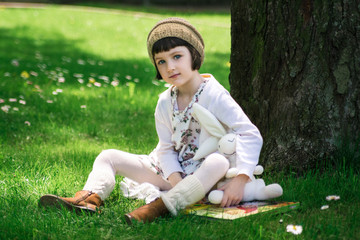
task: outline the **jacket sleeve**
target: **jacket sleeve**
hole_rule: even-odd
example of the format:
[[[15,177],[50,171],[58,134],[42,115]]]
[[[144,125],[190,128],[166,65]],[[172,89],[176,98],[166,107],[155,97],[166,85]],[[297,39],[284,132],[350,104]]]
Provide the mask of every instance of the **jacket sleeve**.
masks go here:
[[[155,118],[156,130],[158,135],[159,141],[156,152],[162,169],[166,180],[172,173],[177,172],[183,172],[183,171],[178,160],[178,153],[174,149],[174,144],[171,140],[172,133],[170,115],[170,109],[167,109],[166,103],[159,100],[155,112]]]
[[[258,163],[263,141],[262,137],[258,129],[249,119],[242,109],[230,95],[226,89],[216,88],[216,90],[212,92],[211,96],[207,96],[208,108],[217,118],[225,126],[232,132],[236,134],[236,167],[239,171],[239,174],[247,174],[250,178],[253,174],[255,168]]]

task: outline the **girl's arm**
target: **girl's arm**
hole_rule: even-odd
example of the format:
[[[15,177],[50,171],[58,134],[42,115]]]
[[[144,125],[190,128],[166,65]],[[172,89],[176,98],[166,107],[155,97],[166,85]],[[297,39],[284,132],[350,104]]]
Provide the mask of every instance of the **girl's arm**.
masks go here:
[[[171,116],[169,108],[167,104],[170,100],[166,98],[164,100],[164,94],[162,94],[156,108],[155,113],[155,122],[157,134],[159,138],[159,142],[156,153],[160,163],[160,165],[166,179],[169,179],[170,175],[174,173],[182,172],[182,169],[178,160],[178,153],[174,149],[174,144],[171,140],[172,133],[171,126],[171,122],[170,118]]]
[[[225,124],[237,135],[236,140],[236,167],[239,171],[239,175],[223,186],[219,189],[224,191],[224,195],[221,203],[221,207],[227,207],[239,204],[242,199],[245,185],[249,180],[252,175],[256,165],[257,165],[263,141],[260,133],[256,126],[251,122],[236,102],[231,98],[225,95],[223,101],[219,101],[228,108],[223,108],[223,112],[218,113],[219,119]]]
[[[229,128],[230,132],[236,134],[236,168],[239,170],[239,174],[244,174],[250,177],[253,173],[254,169],[258,162],[263,141],[261,134],[257,128],[249,119],[238,104],[232,98],[227,92],[222,92],[217,95],[212,97],[209,102],[210,102],[207,108],[212,112],[219,121]]]
[[[201,104],[214,114],[217,119],[229,128],[230,132],[236,134],[236,167],[239,171],[239,175],[223,186],[219,189],[224,191],[224,195],[221,204],[222,207],[238,204],[242,200],[244,188],[249,179],[252,175],[256,165],[257,165],[263,141],[262,137],[258,129],[248,118],[241,108],[226,90],[215,80],[208,83],[210,84],[206,95],[203,93],[200,104]]]

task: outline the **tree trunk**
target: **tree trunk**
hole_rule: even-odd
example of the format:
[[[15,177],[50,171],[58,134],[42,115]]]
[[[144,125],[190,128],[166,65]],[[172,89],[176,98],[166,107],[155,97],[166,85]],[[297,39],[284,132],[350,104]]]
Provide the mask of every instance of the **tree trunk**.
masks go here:
[[[286,168],[290,167],[300,170],[315,166],[316,161],[329,159],[336,148],[339,139],[347,139],[353,142],[359,138],[360,132],[360,0],[327,1],[297,0],[293,1],[233,0],[231,8],[232,23],[231,30],[232,41],[230,82],[231,94],[261,131],[264,141],[261,163],[270,168]]]

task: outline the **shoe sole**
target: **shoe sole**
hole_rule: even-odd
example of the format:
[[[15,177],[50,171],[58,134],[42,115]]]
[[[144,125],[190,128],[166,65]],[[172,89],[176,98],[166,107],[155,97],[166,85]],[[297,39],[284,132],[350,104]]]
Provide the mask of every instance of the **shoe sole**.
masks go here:
[[[62,209],[64,208],[70,211],[74,211],[77,213],[84,212],[93,213],[97,212],[95,210],[88,208],[84,206],[80,206],[74,205],[66,201],[55,195],[48,194],[41,197],[39,202],[39,206],[46,207],[54,207],[61,210]]]
[[[130,214],[125,214],[124,216],[127,224],[130,226],[132,226],[134,221],[138,221],[137,220],[133,218]]]

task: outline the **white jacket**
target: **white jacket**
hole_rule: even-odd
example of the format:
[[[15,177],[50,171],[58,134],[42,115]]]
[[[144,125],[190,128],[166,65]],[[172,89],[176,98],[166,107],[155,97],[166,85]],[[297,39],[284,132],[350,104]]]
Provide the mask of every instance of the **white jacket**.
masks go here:
[[[199,98],[198,104],[206,108],[226,127],[228,131],[237,134],[236,149],[236,167],[239,171],[239,174],[245,174],[251,177],[258,162],[263,140],[259,131],[256,126],[252,123],[240,107],[230,95],[228,91],[210,74],[201,75],[209,80]],[[155,113],[155,120],[157,133],[159,138],[159,142],[156,149],[154,150],[159,161],[162,170],[166,179],[174,172],[183,172],[178,159],[178,152],[175,151],[175,143],[171,141],[173,133],[173,128],[171,119],[173,111],[173,107],[171,103],[171,87],[160,94]],[[200,134],[200,145],[209,135],[203,127]]]

